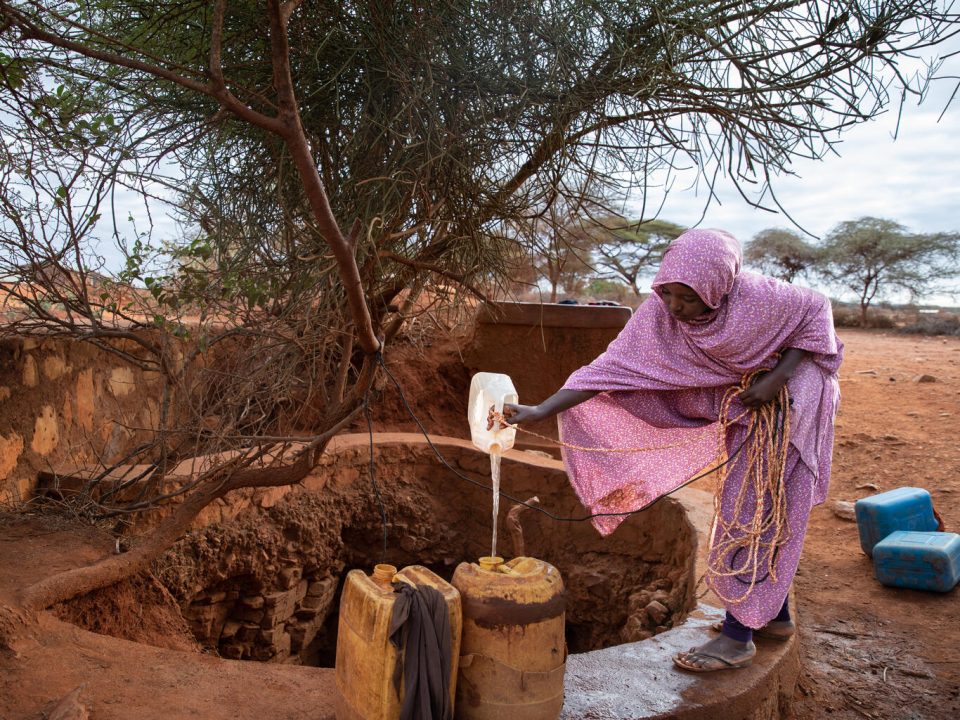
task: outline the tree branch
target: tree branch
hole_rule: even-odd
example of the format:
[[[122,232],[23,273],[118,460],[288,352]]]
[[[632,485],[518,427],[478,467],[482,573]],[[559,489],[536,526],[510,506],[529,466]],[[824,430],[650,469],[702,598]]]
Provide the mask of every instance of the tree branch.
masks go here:
[[[222,37],[226,0],[215,0],[209,57],[210,94],[218,100],[224,108],[244,120],[275,134],[282,135],[286,129],[284,123],[277,119],[262,114],[242,103],[231,93],[227,87],[222,68]]]
[[[378,252],[378,257],[389,259],[400,264],[417,269],[431,272],[454,281],[464,287],[479,299],[488,302],[492,300],[482,291],[467,281],[463,275],[451,272],[435,264],[408,259],[390,251],[382,250]]]
[[[326,191],[318,172],[301,121],[290,72],[289,47],[286,32],[286,23],[279,0],[268,0],[273,75],[281,118],[285,126],[282,134],[290,151],[320,231],[333,253],[357,332],[359,342],[364,351],[370,354],[377,352],[381,346],[373,327],[353,249],[341,231],[333,214]]]

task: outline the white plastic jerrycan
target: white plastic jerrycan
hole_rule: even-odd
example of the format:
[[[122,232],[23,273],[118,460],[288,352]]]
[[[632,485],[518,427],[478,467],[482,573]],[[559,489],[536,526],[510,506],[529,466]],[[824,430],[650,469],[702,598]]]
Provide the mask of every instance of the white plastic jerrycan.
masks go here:
[[[518,402],[518,396],[510,376],[503,374],[480,372],[472,377],[468,410],[468,420],[470,425],[472,442],[479,449],[487,453],[496,452],[501,453],[513,448],[516,432],[515,428],[501,428],[497,422],[488,430],[488,418],[491,406],[498,412],[502,412],[504,404],[514,404]]]

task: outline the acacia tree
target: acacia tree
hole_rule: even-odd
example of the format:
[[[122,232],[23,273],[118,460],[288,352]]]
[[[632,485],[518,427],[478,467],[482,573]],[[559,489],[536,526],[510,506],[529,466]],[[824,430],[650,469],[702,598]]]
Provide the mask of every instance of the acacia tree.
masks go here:
[[[781,228],[770,228],[757,233],[746,246],[744,255],[746,262],[756,267],[762,272],[790,283],[798,276],[802,276],[814,271],[821,259],[820,249],[807,241],[797,232]]]
[[[958,276],[957,262],[960,258],[960,233],[934,233],[926,234],[910,233],[904,226],[891,220],[869,217],[840,223],[829,233],[823,245],[824,261],[823,276],[854,292],[858,296],[861,312],[860,325],[866,328],[868,309],[874,299],[896,289],[907,291],[915,298],[932,291],[940,282]]]
[[[549,287],[549,302],[557,303],[561,287],[567,295],[580,293],[585,278],[593,273],[593,269],[589,264],[589,250],[581,247],[564,232],[562,228],[549,228],[544,234],[530,236],[524,240],[529,246],[534,266],[539,276],[547,280]]]
[[[523,254],[540,279],[545,279],[550,287],[549,302],[557,303],[560,286],[568,293],[578,293],[584,278],[594,272],[590,262],[592,239],[580,232],[579,205],[571,205],[561,198],[549,202],[513,222],[516,241],[524,250]]]
[[[640,295],[639,277],[642,273],[658,263],[670,242],[684,232],[685,227],[663,220],[631,221],[619,216],[596,217],[584,230],[595,239],[594,249],[596,266],[603,277],[615,278],[624,282],[631,288],[636,296]]]
[[[152,467],[129,501],[114,491],[106,511],[141,509],[180,496],[178,510],[130,553],[55,580],[30,595],[38,606],[108,583],[140,568],[177,537],[203,505],[237,487],[294,482],[311,468],[324,444],[362,405],[375,372],[377,354],[402,323],[407,301],[438,276],[476,289],[501,273],[534,208],[577,207],[581,198],[625,191],[659,172],[694,165],[709,182],[721,171],[739,185],[765,186],[797,156],[821,156],[841,130],[884,108],[891,79],[917,92],[926,79],[907,77],[897,65],[904,54],[931,47],[950,32],[954,19],[931,0],[897,2],[532,2],[351,3],[291,0],[73,3],[66,0],[0,0],[0,117],[7,155],[2,172],[7,295],[26,310],[8,331],[61,334],[119,350],[110,340],[127,340],[126,359],[163,376],[168,387],[163,423],[142,452],[126,459]],[[109,209],[117,187],[173,202],[183,214],[184,240],[162,258],[147,234],[125,235]],[[127,251],[118,286],[91,291],[94,275],[105,271],[95,243],[108,231]],[[177,459],[201,454],[218,460],[171,488],[167,471]],[[246,370],[270,361],[261,373],[204,372],[211,346]],[[176,345],[186,332],[197,342],[193,363],[180,363]],[[536,211],[548,223],[566,223],[566,214]],[[316,407],[304,434],[302,407]],[[173,254],[177,271],[158,270]]]
[[[67,335],[88,341],[163,379],[161,416],[152,440],[120,458],[109,459],[81,488],[104,515],[142,511],[174,499],[180,502],[151,535],[127,554],[50,578],[26,591],[26,604],[39,607],[113,582],[145,567],[184,532],[202,508],[234,489],[296,483],[315,465],[328,440],[356,414],[371,383],[381,343],[361,283],[354,247],[361,226],[342,232],[311,154],[290,72],[289,19],[295,5],[269,1],[261,11],[271,38],[260,56],[273,75],[266,107],[241,101],[228,87],[222,64],[226,3],[217,3],[205,17],[209,31],[206,70],[202,75],[179,63],[158,63],[144,45],[130,53],[131,36],[118,28],[122,18],[102,8],[2,6],[10,54],[5,54],[6,103],[10,112],[3,198],[5,258],[14,281],[6,290],[18,311],[7,324],[7,332]],[[296,176],[305,212],[288,224],[286,236],[276,237],[277,224],[262,220],[257,243],[244,243],[228,230],[217,234],[222,253],[211,266],[196,265],[213,250],[204,235],[172,253],[186,261],[177,276],[156,277],[148,269],[150,249],[139,237],[131,246],[117,285],[91,281],[91,234],[114,185],[131,177],[143,184],[157,177],[152,171],[125,173],[118,166],[144,149],[148,166],[171,152],[199,118],[187,118],[156,134],[129,117],[152,93],[147,88],[125,105],[127,92],[147,75],[206,100],[261,131],[284,150]],[[310,433],[294,435],[296,416],[318,395],[324,398]],[[181,316],[196,312],[196,345],[184,347],[179,340],[190,331]],[[144,463],[148,470],[108,483],[118,466]],[[231,214],[241,238],[251,230],[241,212]],[[211,350],[223,345],[222,367],[210,372]],[[115,139],[113,109],[130,121]],[[123,291],[123,281],[143,281],[145,293]],[[186,477],[174,472],[183,459],[197,457]],[[323,248],[323,264],[300,259]],[[339,320],[350,332],[337,334],[328,323]],[[266,268],[270,252],[285,259]],[[354,358],[354,340],[362,357]]]

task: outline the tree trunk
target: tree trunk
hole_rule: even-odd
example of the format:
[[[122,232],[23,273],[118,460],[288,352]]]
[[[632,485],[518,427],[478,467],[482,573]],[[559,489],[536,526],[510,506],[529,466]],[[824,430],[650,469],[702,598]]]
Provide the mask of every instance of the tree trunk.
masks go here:
[[[864,328],[868,327],[867,314],[869,303],[862,301],[860,305],[860,327]]]
[[[322,448],[307,450],[291,465],[280,468],[241,469],[219,481],[211,480],[186,497],[183,503],[138,545],[128,552],[108,557],[94,564],[54,574],[24,589],[20,598],[21,607],[31,611],[40,611],[54,604],[112,585],[145,569],[188,531],[194,518],[210,503],[222,497],[232,490],[247,487],[273,487],[293,484],[303,479],[314,466],[310,459],[318,456]]]

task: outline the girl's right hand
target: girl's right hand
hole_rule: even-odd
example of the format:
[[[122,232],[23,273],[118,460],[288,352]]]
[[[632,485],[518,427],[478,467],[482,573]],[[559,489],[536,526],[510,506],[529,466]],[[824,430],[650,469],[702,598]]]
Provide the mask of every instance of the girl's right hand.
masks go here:
[[[553,417],[559,413],[569,409],[597,395],[598,391],[589,390],[585,391],[561,389],[536,406],[513,404],[504,404],[503,409],[503,415],[506,422],[514,425],[518,424],[539,422]],[[491,406],[491,412],[488,416],[488,430],[493,428],[494,419]]]
[[[505,420],[514,425],[525,423],[537,422],[545,419],[546,414],[542,412],[538,406],[534,406],[514,404],[505,404],[503,408],[503,413]]]

